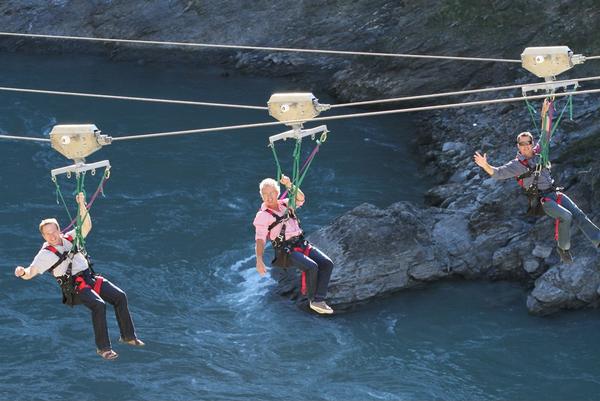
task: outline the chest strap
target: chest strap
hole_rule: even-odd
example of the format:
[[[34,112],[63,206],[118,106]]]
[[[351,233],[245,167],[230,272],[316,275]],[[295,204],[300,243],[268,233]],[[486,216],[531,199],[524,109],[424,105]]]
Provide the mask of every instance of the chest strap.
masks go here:
[[[265,211],[275,218],[275,221],[268,226],[267,240],[270,239],[271,230],[278,225],[282,223],[282,226],[279,235],[273,240],[271,240],[273,246],[276,247],[281,247],[285,241],[286,227],[286,223],[289,219],[298,220],[295,214],[292,209],[287,209],[287,203],[282,203],[283,206],[286,207],[286,212],[282,216],[278,215],[272,210],[267,208]]]
[[[64,262],[68,256],[74,249],[71,249],[71,251],[67,251],[60,253],[54,246],[50,245],[44,248],[45,249],[55,254],[58,258],[57,262],[52,265],[48,270],[51,273],[53,273],[54,269]],[[71,235],[69,235],[62,238],[72,243],[73,239]],[[71,265],[70,263],[67,270],[67,274],[70,275],[71,271]]]

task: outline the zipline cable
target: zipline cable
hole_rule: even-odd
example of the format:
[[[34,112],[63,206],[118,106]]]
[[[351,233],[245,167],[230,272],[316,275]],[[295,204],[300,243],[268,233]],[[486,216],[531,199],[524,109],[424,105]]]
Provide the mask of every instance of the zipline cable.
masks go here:
[[[50,142],[50,139],[46,138],[25,137],[21,136],[1,135],[0,135],[0,139],[4,139],[21,140],[29,141],[46,142]]]
[[[104,38],[73,36],[59,35],[31,34],[8,32],[0,32],[0,36],[51,39],[86,41],[136,44],[149,45],[176,46],[191,47],[218,48],[240,50],[253,50],[324,54],[364,56],[406,58],[435,59],[466,61],[501,62],[516,63],[521,63],[522,60],[494,58],[465,57],[455,56],[420,55],[397,53],[364,52],[314,49],[254,46],[240,45],[216,44],[203,43],[183,42],[144,40],[124,39]]]
[[[314,118],[308,121],[300,120],[281,122],[273,122],[219,127],[155,133],[115,137],[111,138],[113,142],[126,140],[181,135],[200,133],[208,133],[220,131],[250,128],[258,128],[279,125],[297,123],[314,122],[338,120],[383,115],[404,113],[420,111],[436,110],[454,108],[515,102],[531,99],[544,99],[548,95],[538,95],[477,101],[418,107],[410,108],[360,113]],[[569,96],[575,96],[596,93],[600,93],[600,89],[592,89],[570,93],[555,93],[554,97]]]
[[[393,114],[454,108],[515,102],[532,99],[545,99],[547,95],[538,95],[477,101],[437,105],[379,111],[313,118],[307,122],[329,121],[373,116]],[[297,121],[275,122],[248,124],[197,129],[144,134],[115,137],[112,138],[112,142],[128,140],[181,135],[206,133],[251,128],[258,128],[295,123],[304,123],[308,121],[298,120]],[[573,92],[555,93],[554,97],[571,96],[575,96],[587,94],[600,93],[600,88]],[[2,135],[0,135],[0,139],[10,139],[49,142],[50,140],[46,138],[36,138]]]
[[[521,88],[527,84],[523,84],[519,85],[513,85],[497,87],[448,92],[439,93],[395,98],[344,103],[331,105],[332,109],[336,108],[380,104],[412,100],[426,99],[431,98],[452,96],[468,94],[480,93],[516,89]],[[569,83],[573,81],[583,82],[585,81],[600,80],[600,76],[591,76],[593,77],[576,78],[568,80],[553,81],[550,83],[554,84]]]
[[[268,110],[268,108],[264,106],[259,106],[245,105],[207,102],[190,101],[170,99],[163,99],[114,95],[99,94],[76,92],[69,92],[25,88],[5,87],[0,87],[0,91],[4,91],[24,93],[45,94],[65,96],[71,96],[97,98],[122,100],[148,102],[176,104],[216,107],[263,110]]]
[[[0,91],[4,91],[22,93],[47,94],[52,95],[83,97],[147,102],[201,106],[232,108],[250,109],[266,111],[269,107],[261,106],[222,103],[206,102],[169,99],[138,97],[78,92],[57,91],[42,89],[7,87],[0,87]],[[505,86],[438,93],[412,96],[395,98],[370,100],[355,102],[335,104],[330,106],[332,109],[337,108],[381,104],[404,101],[463,95],[515,89],[522,88],[525,84],[515,85]],[[596,80],[600,80],[600,76],[593,76],[566,80],[552,81],[552,84],[559,84],[563,83],[567,84],[573,81],[582,82]]]

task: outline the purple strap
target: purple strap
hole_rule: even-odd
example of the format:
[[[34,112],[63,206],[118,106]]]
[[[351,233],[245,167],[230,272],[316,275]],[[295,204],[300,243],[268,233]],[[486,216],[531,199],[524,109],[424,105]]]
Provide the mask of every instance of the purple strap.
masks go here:
[[[90,199],[90,202],[86,205],[86,209],[89,211],[91,208],[94,202],[100,193],[103,192],[103,189],[106,182],[106,178],[105,180],[104,178],[101,184],[97,189]],[[66,233],[75,223],[77,219],[77,217],[76,216],[70,223],[67,227],[62,230],[61,229],[61,233]],[[79,211],[76,212],[79,213]]]

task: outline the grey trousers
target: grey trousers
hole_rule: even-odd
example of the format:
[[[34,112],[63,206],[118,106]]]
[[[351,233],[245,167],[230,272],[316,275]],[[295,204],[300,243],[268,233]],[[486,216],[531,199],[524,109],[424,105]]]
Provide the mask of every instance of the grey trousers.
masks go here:
[[[593,223],[566,194],[559,192],[555,192],[545,195],[542,199],[544,212],[549,216],[558,220],[557,237],[558,247],[564,250],[570,249],[571,245],[571,235],[570,231],[572,221],[578,226],[584,234],[593,244],[597,249],[600,245],[600,228]],[[560,205],[556,200],[560,195]]]

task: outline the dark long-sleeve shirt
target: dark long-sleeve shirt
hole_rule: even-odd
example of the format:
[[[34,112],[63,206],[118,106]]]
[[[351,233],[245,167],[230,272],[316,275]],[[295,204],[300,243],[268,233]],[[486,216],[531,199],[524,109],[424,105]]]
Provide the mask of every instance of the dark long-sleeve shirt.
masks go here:
[[[531,169],[535,169],[536,165],[540,162],[538,153],[533,158],[528,159],[520,153],[518,153],[516,158],[499,167],[491,167],[494,171],[492,178],[499,180],[502,180],[510,178],[515,178],[529,171],[527,167],[523,164],[526,163]],[[554,181],[548,168],[542,168],[538,181],[538,189],[543,192],[549,190],[553,187]],[[534,175],[533,174],[523,179],[523,187],[528,188],[532,183],[534,179]]]

